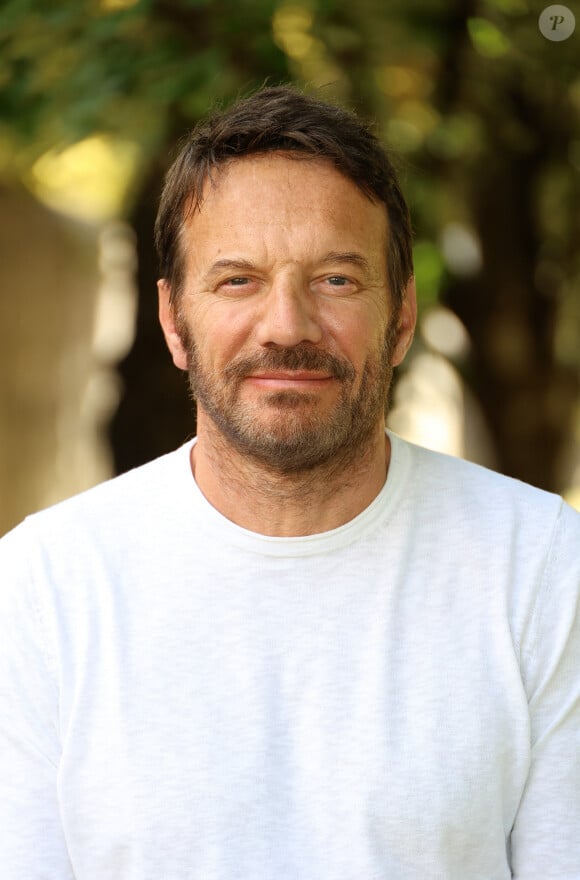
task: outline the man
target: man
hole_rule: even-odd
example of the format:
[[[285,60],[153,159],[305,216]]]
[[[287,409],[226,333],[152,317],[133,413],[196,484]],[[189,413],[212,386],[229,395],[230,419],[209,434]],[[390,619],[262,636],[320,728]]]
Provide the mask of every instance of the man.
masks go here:
[[[263,90],[202,124],[187,141],[166,180],[156,230],[162,273],[159,289],[160,320],[174,363],[189,375],[198,408],[198,437],[177,451],[28,520],[3,540],[1,547],[0,863],[4,880],[372,880],[539,880],[580,878],[580,636],[579,632],[580,518],[558,498],[477,467],[412,446],[384,430],[391,371],[406,356],[416,322],[409,217],[391,163],[371,133],[352,115],[283,87]]]

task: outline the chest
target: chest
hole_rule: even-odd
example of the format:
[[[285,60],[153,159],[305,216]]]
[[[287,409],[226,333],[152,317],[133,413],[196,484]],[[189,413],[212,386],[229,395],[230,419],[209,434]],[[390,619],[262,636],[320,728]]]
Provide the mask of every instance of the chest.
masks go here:
[[[490,877],[503,877],[506,838],[521,795],[529,761],[526,707],[507,626],[498,609],[479,592],[467,599],[455,585],[426,585],[419,591],[393,578],[393,572],[376,575],[346,591],[329,583],[315,594],[309,581],[273,579],[268,589],[245,587],[235,593],[216,583],[192,589],[178,608],[169,603],[114,612],[95,626],[93,643],[66,702],[66,736],[61,773],[63,800],[95,835],[136,858],[150,847],[196,863],[200,876],[230,879],[225,852],[233,847],[250,876],[259,876],[257,865],[279,860],[277,872],[263,876],[373,877],[388,864],[401,878],[427,876],[465,879],[470,860],[479,859]],[[424,873],[439,864],[442,874]]]

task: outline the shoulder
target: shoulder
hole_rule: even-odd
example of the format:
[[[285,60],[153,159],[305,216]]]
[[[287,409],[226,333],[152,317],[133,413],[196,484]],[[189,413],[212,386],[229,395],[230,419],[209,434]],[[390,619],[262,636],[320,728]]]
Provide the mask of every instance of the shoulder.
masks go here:
[[[502,521],[519,522],[521,526],[530,529],[540,526],[544,532],[549,521],[555,522],[560,516],[563,508],[568,508],[570,518],[580,524],[580,514],[572,510],[557,494],[545,491],[477,464],[418,446],[391,435],[396,454],[405,464],[408,485],[412,485],[412,494],[416,503],[418,498],[448,515],[454,513],[470,521],[477,521],[480,525],[487,521],[491,524]]]
[[[442,554],[447,549],[450,558],[469,559],[487,571],[504,572],[503,576],[512,582],[532,579],[535,583],[549,572],[552,577],[565,578],[569,583],[571,575],[580,584],[580,513],[574,510],[559,496],[497,473],[479,465],[419,447],[395,437],[393,443],[395,463],[401,462],[400,515],[405,516],[419,546],[422,541],[438,547]]]
[[[580,606],[580,514],[558,496],[472,463],[425,449],[394,437],[395,460],[402,461],[401,516],[406,516],[415,551],[428,557],[433,571],[443,569],[449,579],[458,572],[472,596],[479,590],[497,599],[507,615],[518,650],[529,656],[539,644],[544,648],[565,642],[566,634],[576,628],[575,645],[579,651],[578,615]]]
[[[129,533],[148,535],[157,521],[167,515],[178,506],[177,499],[186,491],[189,443],[187,445],[28,517],[17,527],[0,540],[0,565],[24,553],[30,555],[35,547],[52,556],[69,554],[78,555],[89,545],[121,545],[120,537]]]

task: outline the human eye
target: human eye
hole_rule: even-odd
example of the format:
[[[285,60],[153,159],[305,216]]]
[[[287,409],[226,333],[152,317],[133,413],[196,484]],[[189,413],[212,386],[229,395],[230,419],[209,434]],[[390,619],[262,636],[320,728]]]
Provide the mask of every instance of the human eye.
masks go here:
[[[219,281],[218,288],[225,295],[229,294],[232,295],[236,294],[243,295],[256,291],[256,280],[248,276],[237,275],[226,277]]]
[[[353,292],[357,289],[357,283],[350,277],[337,273],[333,273],[319,278],[319,289],[330,294],[335,294],[339,293],[344,295]]]
[[[348,278],[344,276],[338,275],[330,275],[326,280],[329,285],[335,287],[342,287],[346,286],[350,283]]]
[[[223,283],[228,286],[241,287],[250,283],[250,279],[245,276],[237,276],[227,279]]]

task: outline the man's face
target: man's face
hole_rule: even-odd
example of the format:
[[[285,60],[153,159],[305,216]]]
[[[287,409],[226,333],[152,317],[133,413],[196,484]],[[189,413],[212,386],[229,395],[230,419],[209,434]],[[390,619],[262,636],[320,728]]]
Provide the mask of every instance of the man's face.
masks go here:
[[[175,308],[170,308],[167,284],[160,282],[160,317],[176,366],[187,370],[198,405],[198,436],[208,433],[279,474],[305,471],[338,457],[344,464],[363,454],[373,436],[384,428],[384,410],[394,366],[401,361],[411,339],[415,316],[414,291],[409,291],[399,315],[393,313],[387,279],[387,220],[384,205],[373,203],[326,161],[289,158],[280,153],[238,159],[219,169],[213,185],[207,184],[201,209],[186,221],[182,239],[185,268],[183,288]]]

